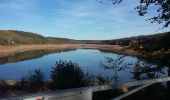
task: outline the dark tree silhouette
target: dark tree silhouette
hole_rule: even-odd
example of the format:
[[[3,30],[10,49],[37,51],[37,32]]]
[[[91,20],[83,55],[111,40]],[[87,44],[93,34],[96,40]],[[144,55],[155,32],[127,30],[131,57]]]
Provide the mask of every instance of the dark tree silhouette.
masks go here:
[[[78,66],[79,65],[70,61],[69,62],[61,60],[59,62],[58,60],[53,68],[52,66],[51,77],[51,78],[53,82],[53,89],[64,89],[75,88],[85,86],[84,79],[84,74],[80,67]]]
[[[36,69],[33,71],[28,73],[28,74],[21,78],[20,84],[22,89],[26,90],[27,91],[37,91],[43,89],[45,85],[44,78],[44,74],[40,69]]]
[[[117,84],[119,80],[118,72],[119,74],[120,71],[124,71],[128,68],[129,64],[130,66],[131,64],[125,62],[124,56],[125,57],[127,56],[125,55],[121,55],[116,58],[117,59],[106,57],[106,61],[104,62],[105,63],[101,62],[101,67],[105,69],[108,69],[113,70],[113,76],[110,81],[111,82],[109,83],[114,82],[114,85],[118,85]]]
[[[137,9],[137,13],[138,12],[140,16],[144,16],[147,12],[148,14],[148,10],[149,6],[153,5],[158,6],[158,9],[154,9],[157,11],[157,15],[153,15],[155,16],[149,19],[147,19],[151,21],[151,23],[157,22],[156,23],[160,24],[164,24],[163,27],[168,27],[170,23],[170,0],[139,0],[140,2],[140,4],[134,9]],[[97,1],[104,4],[119,4],[125,0],[95,0]]]
[[[156,78],[160,77],[160,74],[166,74],[164,71],[165,67],[162,65],[158,65],[150,64],[145,62],[137,61],[134,65],[134,71],[130,73],[133,73],[133,78],[131,79],[140,80],[147,79]]]

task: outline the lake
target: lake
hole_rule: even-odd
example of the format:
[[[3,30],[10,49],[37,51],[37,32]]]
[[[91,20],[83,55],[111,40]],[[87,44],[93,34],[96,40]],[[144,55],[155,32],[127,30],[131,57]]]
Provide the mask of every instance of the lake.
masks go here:
[[[124,59],[124,63],[128,64],[128,66],[122,70],[116,71],[116,74],[114,69],[104,69],[102,65],[103,64],[107,64],[106,59],[107,57],[111,58],[116,59],[121,55],[116,53],[110,52],[106,52],[98,50],[94,48],[86,49],[88,48],[76,48],[76,49],[53,51],[37,51],[27,52],[6,57],[0,58],[0,80],[19,80],[30,71],[32,71],[36,69],[41,69],[42,71],[45,75],[45,79],[50,79],[50,72],[52,68],[50,67],[54,66],[56,61],[62,60],[71,61],[77,63],[83,70],[84,71],[89,73],[92,75],[97,76],[101,75],[103,77],[110,77],[108,78],[114,77],[118,77],[118,82],[121,83],[137,80],[144,79],[159,77],[164,77],[168,76],[168,68],[166,67],[156,67],[155,68],[156,64],[151,63],[139,58],[132,56],[126,56],[122,59]],[[142,63],[145,63],[145,66],[141,67],[134,67],[139,60],[141,64]],[[154,65],[152,66],[147,67],[149,66],[148,65]]]

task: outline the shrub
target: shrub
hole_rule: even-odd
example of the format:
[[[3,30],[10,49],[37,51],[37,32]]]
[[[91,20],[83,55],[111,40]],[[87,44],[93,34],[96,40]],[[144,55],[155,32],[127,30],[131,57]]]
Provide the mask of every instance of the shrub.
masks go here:
[[[36,90],[36,91],[41,89],[44,88],[45,83],[44,82],[44,75],[41,71],[40,69],[37,69],[32,72],[29,72],[29,74],[23,77],[22,78],[20,82],[21,88],[23,89],[32,90],[30,91],[35,90]]]
[[[74,88],[81,87],[85,86],[84,78],[84,74],[80,67],[79,68],[78,64],[71,62],[73,61],[66,62],[68,61],[59,60],[61,61],[57,61],[54,67],[52,67],[51,76],[51,78],[53,82],[53,89],[65,89]]]

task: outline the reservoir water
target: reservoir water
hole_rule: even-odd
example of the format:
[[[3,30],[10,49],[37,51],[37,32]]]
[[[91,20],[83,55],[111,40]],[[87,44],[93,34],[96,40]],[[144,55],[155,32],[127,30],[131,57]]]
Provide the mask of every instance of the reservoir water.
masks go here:
[[[50,72],[52,68],[50,67],[54,66],[56,61],[62,60],[71,61],[78,64],[81,68],[82,70],[91,74],[92,75],[96,76],[100,75],[103,77],[110,77],[108,78],[114,77],[118,77],[118,82],[121,83],[137,80],[144,79],[159,77],[164,77],[168,76],[168,68],[166,67],[159,67],[153,63],[147,62],[143,60],[136,57],[130,56],[126,56],[122,59],[124,59],[124,63],[127,64],[127,67],[121,69],[121,65],[120,68],[116,69],[105,69],[102,65],[102,64],[106,64],[107,59],[105,58],[111,58],[115,60],[121,55],[116,53],[110,52],[105,52],[95,49],[90,49],[78,48],[76,49],[67,50],[53,51],[34,51],[13,55],[6,57],[0,58],[0,80],[19,80],[30,71],[32,71],[36,69],[41,69],[42,71],[45,75],[45,79],[50,79]],[[139,62],[145,64],[142,66],[137,66]],[[148,66],[148,65],[152,65],[153,66]]]

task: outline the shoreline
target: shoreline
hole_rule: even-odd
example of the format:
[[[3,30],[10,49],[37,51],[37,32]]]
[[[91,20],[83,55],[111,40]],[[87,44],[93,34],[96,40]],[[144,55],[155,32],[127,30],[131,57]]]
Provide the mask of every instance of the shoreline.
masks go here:
[[[94,48],[105,52],[112,52],[120,54],[124,54],[132,56],[139,56],[140,58],[140,53],[126,46],[114,45],[90,45],[89,44],[85,45],[85,46]]]
[[[0,45],[0,58],[3,57],[9,56],[15,54],[17,54],[30,51],[45,50],[50,50],[48,51],[56,50],[60,50],[67,49],[76,48],[81,45],[73,44],[66,44],[62,45],[61,43],[61,45],[49,44],[41,45],[43,44],[32,44],[30,45],[18,45],[14,46],[16,45],[10,46],[4,46]]]
[[[24,45],[4,46],[0,45],[0,58],[3,57],[9,56],[15,54],[17,54],[30,51],[43,50],[50,50],[48,51],[56,50],[71,49],[76,48],[85,47],[89,48],[88,47],[97,49],[102,51],[113,52],[123,54],[127,54],[133,56],[140,56],[140,54],[136,51],[125,46],[115,45],[105,45],[89,44],[56,44],[58,45],[52,44],[44,44],[46,45],[38,44],[33,44],[29,45]]]

